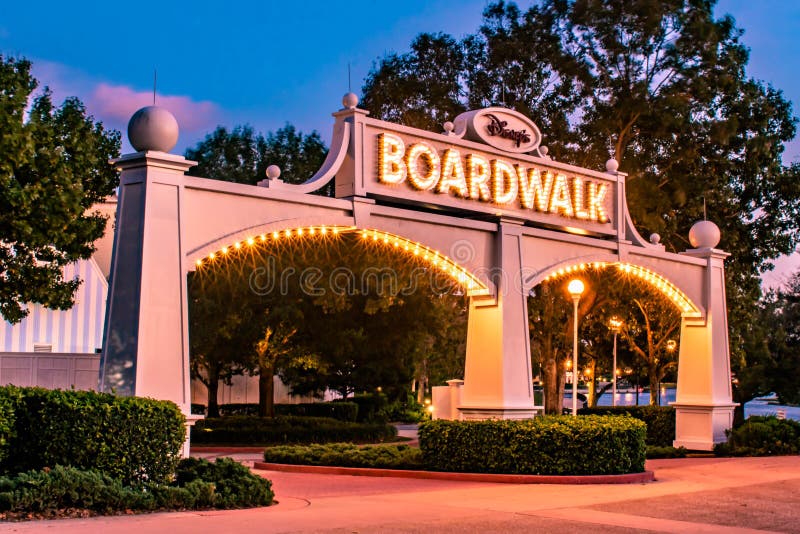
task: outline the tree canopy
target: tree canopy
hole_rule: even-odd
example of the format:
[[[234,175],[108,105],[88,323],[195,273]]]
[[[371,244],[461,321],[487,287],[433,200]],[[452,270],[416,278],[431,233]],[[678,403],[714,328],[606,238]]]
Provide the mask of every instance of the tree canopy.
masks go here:
[[[105,232],[106,218],[100,214],[91,212],[91,207],[112,193],[119,177],[109,160],[119,155],[120,137],[118,132],[105,130],[102,124],[87,115],[84,105],[76,98],[68,98],[58,107],[54,105],[48,88],[35,94],[38,83],[32,76],[30,61],[0,56],[0,187],[0,314],[6,321],[17,323],[28,314],[26,303],[38,303],[52,309],[68,309],[73,305],[75,292],[81,281],[63,279],[63,267],[77,260],[90,258],[94,250],[94,242]]]

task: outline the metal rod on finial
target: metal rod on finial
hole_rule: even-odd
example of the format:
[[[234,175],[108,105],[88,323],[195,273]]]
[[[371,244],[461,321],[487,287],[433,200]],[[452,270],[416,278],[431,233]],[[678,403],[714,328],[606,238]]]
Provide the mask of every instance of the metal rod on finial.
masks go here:
[[[349,61],[348,63],[348,92],[352,92],[351,85],[351,66]]]
[[[154,75],[153,94],[153,104],[155,107],[156,103],[156,98],[157,78],[157,71],[158,70],[154,69]]]
[[[703,212],[704,220],[707,220],[706,200],[703,196]]]

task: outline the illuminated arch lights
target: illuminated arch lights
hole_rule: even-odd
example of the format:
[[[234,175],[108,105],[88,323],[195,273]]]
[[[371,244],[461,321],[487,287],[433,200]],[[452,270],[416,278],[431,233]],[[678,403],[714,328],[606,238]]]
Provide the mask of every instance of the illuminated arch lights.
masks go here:
[[[267,243],[318,237],[336,237],[345,233],[358,233],[363,242],[392,248],[402,253],[410,255],[449,277],[466,290],[468,295],[488,295],[489,291],[486,285],[468,271],[446,256],[435,250],[397,235],[373,229],[358,230],[351,226],[326,226],[322,225],[294,228],[248,237],[242,241],[236,241],[232,245],[223,247],[195,260],[195,266],[199,269],[208,266],[241,250]]]
[[[645,268],[628,263],[620,262],[587,262],[556,269],[543,279],[544,282],[578,274],[589,269],[604,269],[615,265],[621,273],[632,275],[649,284],[663,294],[684,314],[699,314],[699,310],[683,292],[665,278]]]

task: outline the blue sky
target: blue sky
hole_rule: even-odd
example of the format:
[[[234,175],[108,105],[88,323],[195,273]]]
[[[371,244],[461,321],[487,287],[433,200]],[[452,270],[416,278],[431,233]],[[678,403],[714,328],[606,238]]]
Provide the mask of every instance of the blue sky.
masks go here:
[[[182,128],[177,152],[193,145],[218,124],[230,126],[247,122],[265,133],[290,122],[303,131],[318,130],[327,141],[332,117],[348,87],[347,63],[351,65],[352,88],[357,94],[370,67],[387,52],[404,52],[413,37],[423,31],[442,31],[460,37],[477,29],[486,0],[445,0],[389,2],[375,0],[274,2],[270,1],[232,1],[148,2],[13,2],[4,6],[0,18],[0,51],[5,55],[22,55],[33,61],[35,74],[42,84],[50,85],[58,99],[75,94],[82,99],[94,117],[123,132],[132,112],[152,102],[153,68],[158,70],[158,103],[174,112]],[[795,113],[800,113],[800,48],[796,35],[800,25],[800,2],[781,0],[722,0],[717,4],[716,14],[730,13],[745,30],[744,42],[752,49],[748,73],[779,88],[794,103]],[[766,275],[765,282],[770,285],[780,282],[789,270],[800,268],[800,256],[779,261],[776,273]],[[785,152],[786,161],[800,161],[800,142],[794,141]],[[126,141],[122,152],[131,150]],[[532,2],[520,1],[523,8]]]

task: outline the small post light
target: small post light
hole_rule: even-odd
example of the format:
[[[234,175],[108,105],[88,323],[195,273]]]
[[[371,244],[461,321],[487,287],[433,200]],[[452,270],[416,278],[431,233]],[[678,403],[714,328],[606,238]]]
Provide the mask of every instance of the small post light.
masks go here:
[[[573,355],[572,366],[573,372],[572,395],[572,415],[577,416],[577,381],[578,359],[578,306],[580,298],[585,288],[584,283],[579,279],[574,279],[569,282],[567,289],[573,300],[574,307]]]
[[[616,407],[617,401],[617,374],[618,376],[617,367],[617,336],[623,324],[621,320],[616,317],[612,317],[609,322],[609,327],[613,333],[613,360],[612,367],[613,371],[612,376],[613,383],[612,394],[612,406]]]

